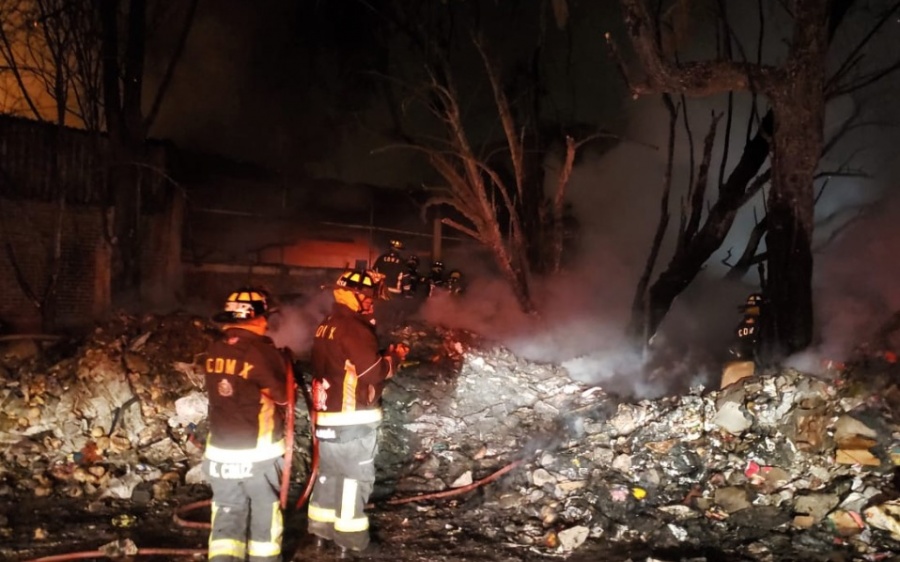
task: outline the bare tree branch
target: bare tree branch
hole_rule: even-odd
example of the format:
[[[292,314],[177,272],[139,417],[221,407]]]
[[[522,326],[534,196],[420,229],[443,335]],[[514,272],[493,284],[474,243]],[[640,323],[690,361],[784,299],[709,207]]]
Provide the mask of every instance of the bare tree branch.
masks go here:
[[[773,83],[777,83],[780,71],[772,67],[752,63],[717,60],[676,64],[665,59],[657,39],[657,22],[648,12],[643,0],[620,0],[623,6],[626,28],[640,62],[646,73],[645,81],[629,80],[633,95],[642,95],[661,92],[678,93],[690,96],[705,96],[728,90],[748,90],[752,83],[759,91],[767,92]]]
[[[517,134],[513,117],[511,113],[508,100],[498,79],[497,72],[488,57],[480,41],[474,40],[475,45],[481,57],[492,88],[494,98],[509,150],[516,186],[520,199],[524,197],[523,193],[525,177],[523,158],[523,148],[521,138]]]
[[[451,219],[447,218],[441,219],[442,224],[449,226],[465,234],[466,234],[472,238],[481,242],[485,242],[484,241],[480,234],[474,230],[464,226],[457,222]]]
[[[175,49],[168,61],[167,67],[150,108],[145,117],[143,126],[145,130],[150,130],[157,116],[162,104],[163,99],[167,91],[176,67],[182,56],[191,28],[192,28],[198,0],[191,0],[188,9]]]
[[[709,129],[704,140],[702,159],[699,167],[696,184],[693,188],[690,210],[690,218],[682,238],[683,242],[691,241],[696,234],[701,220],[709,177],[709,173],[718,123],[723,114],[713,114]]]
[[[894,13],[900,8],[900,1],[898,1],[879,18],[877,22],[872,26],[867,34],[859,41],[854,49],[852,49],[838,69],[826,83],[825,87],[826,95],[840,95],[835,93],[842,89],[837,85],[861,59],[861,53],[865,46],[870,43],[884,25],[893,18]],[[844,10],[837,19],[838,22],[842,21],[845,14],[852,2],[845,1],[842,3],[838,3],[838,8]],[[836,27],[830,28],[830,36],[833,37]],[[831,22],[835,22],[835,14],[832,14]]]

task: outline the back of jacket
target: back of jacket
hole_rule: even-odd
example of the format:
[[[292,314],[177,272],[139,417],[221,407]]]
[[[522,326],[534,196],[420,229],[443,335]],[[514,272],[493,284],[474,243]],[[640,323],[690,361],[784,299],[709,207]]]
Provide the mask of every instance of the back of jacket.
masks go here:
[[[285,404],[287,400],[286,363],[269,338],[240,328],[226,329],[225,336],[211,344],[204,359],[205,380],[209,401],[209,413],[210,433],[205,453],[207,458],[224,462],[234,462],[266,460],[282,455],[285,449],[283,412],[276,404]]]
[[[312,347],[313,382],[312,387],[313,408],[319,413],[317,422],[321,425],[346,425],[372,422],[373,417],[365,414],[378,411],[380,417],[380,403],[385,381],[392,373],[391,360],[380,355],[375,331],[361,315],[340,304],[335,304],[332,313],[317,328]]]
[[[377,258],[373,265],[373,269],[385,276],[384,284],[387,288],[398,290],[401,276],[404,270],[404,259],[396,252],[392,250]]]

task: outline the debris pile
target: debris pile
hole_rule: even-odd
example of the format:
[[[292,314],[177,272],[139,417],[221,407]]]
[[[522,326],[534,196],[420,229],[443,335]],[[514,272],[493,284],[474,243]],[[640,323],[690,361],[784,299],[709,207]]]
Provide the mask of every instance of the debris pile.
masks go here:
[[[572,380],[560,366],[529,362],[470,333],[425,326],[406,326],[390,336],[410,342],[413,351],[404,369],[388,383],[374,503],[381,533],[399,542],[432,540],[441,552],[472,539],[514,553],[497,559],[554,556],[617,559],[609,553],[634,552],[635,545],[652,545],[657,560],[721,552],[754,560],[804,559],[835,551],[859,559],[880,560],[900,550],[900,422],[900,392],[893,363],[863,374],[846,369],[825,380],[784,368],[719,390],[694,389],[686,395],[636,402]],[[60,498],[70,502],[125,501],[144,504],[163,502],[181,488],[199,483],[200,452],[195,434],[202,433],[206,408],[198,357],[214,332],[203,320],[186,315],[120,317],[81,342],[45,344],[27,340],[0,343],[0,535],[14,535],[16,503],[25,497]],[[297,467],[308,466],[308,425],[303,401],[297,405]],[[485,487],[477,484],[513,464],[515,468]],[[31,541],[45,540],[47,531],[34,528]],[[421,501],[392,502],[421,495]],[[294,371],[305,380],[302,364]]]
[[[0,491],[0,498],[28,489],[34,496],[107,497],[146,501],[165,498],[183,478],[185,469],[199,459],[199,450],[191,444],[177,411],[200,394],[202,380],[194,370],[194,357],[204,349],[208,336],[201,321],[186,315],[132,317],[124,315],[97,329],[82,344],[56,343],[44,350],[32,340],[14,340],[0,347],[0,447],[0,475],[9,484]],[[190,421],[198,423],[206,416],[205,400]]]
[[[900,390],[895,373],[836,373],[828,381],[785,368],[710,393],[698,388],[687,395],[635,402],[623,401],[570,380],[561,368],[522,361],[501,347],[469,347],[457,342],[440,346],[457,349],[459,368],[456,377],[431,377],[426,369],[400,375],[386,396],[395,452],[405,443],[413,463],[397,476],[395,493],[425,492],[465,485],[510,462],[522,459],[523,467],[502,485],[489,488],[480,504],[471,502],[452,516],[454,525],[502,543],[522,545],[537,552],[568,553],[590,542],[625,545],[650,543],[660,550],[733,553],[759,560],[798,559],[834,550],[876,561],[900,550],[900,422]],[[487,512],[502,513],[504,524],[485,525],[496,518]]]

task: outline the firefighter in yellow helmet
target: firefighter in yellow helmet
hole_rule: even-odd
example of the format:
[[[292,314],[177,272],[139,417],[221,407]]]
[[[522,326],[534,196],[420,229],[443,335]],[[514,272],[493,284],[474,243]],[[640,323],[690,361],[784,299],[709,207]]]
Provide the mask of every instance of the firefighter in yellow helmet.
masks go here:
[[[380,352],[375,331],[364,315],[375,299],[376,284],[366,271],[350,270],[341,275],[334,290],[333,310],[316,329],[312,349],[312,402],[319,449],[319,471],[308,506],[308,531],[319,538],[319,547],[326,541],[333,541],[341,550],[342,555],[365,550],[370,542],[368,516],[363,512],[375,482],[374,460],[377,450],[377,431],[382,419],[381,398],[385,383],[397,370],[409,351],[403,344],[392,345],[386,352]]]
[[[376,282],[377,293],[380,298],[387,300],[393,295],[398,295],[402,292],[401,279],[404,269],[405,259],[400,253],[404,248],[403,242],[399,240],[391,240],[389,250],[377,258],[372,267],[373,271],[377,274],[372,278]]]
[[[761,293],[752,293],[747,298],[744,304],[738,307],[742,312],[743,316],[734,333],[734,339],[729,351],[730,358],[724,367],[720,389],[740,380],[754,375],[759,357],[760,334],[760,315],[764,300]]]
[[[282,406],[288,404],[286,359],[265,334],[267,327],[268,298],[264,291],[247,288],[236,291],[229,296],[223,311],[212,318],[223,325],[223,334],[207,347],[203,361],[209,404],[209,434],[204,453],[203,469],[212,489],[212,517],[209,541],[209,560],[224,562],[251,560],[260,562],[281,560],[283,524],[280,502],[280,478],[286,446]]]

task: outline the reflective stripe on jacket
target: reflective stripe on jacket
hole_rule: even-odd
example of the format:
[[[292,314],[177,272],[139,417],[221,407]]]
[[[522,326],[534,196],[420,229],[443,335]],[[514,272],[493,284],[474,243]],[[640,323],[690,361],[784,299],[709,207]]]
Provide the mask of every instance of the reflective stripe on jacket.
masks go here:
[[[209,399],[209,418],[210,430],[205,454],[206,458],[222,462],[255,462],[281,456],[285,452],[283,412],[276,405],[286,403],[287,397],[285,360],[269,338],[238,327],[229,327],[223,337],[210,345],[203,361],[206,386]]]
[[[349,425],[376,422],[381,419],[380,403],[385,381],[392,373],[392,359],[379,353],[376,335],[370,324],[359,314],[336,302],[331,313],[317,328],[312,348],[313,385],[312,392],[313,406],[317,413],[317,425]]]

